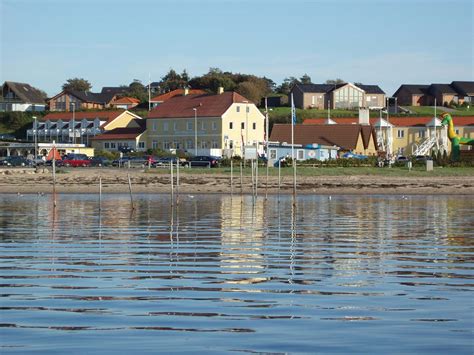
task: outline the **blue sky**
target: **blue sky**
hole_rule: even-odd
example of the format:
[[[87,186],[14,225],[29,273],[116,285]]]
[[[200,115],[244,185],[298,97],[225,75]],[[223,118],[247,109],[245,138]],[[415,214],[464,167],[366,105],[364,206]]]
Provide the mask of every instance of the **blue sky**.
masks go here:
[[[146,83],[150,74],[153,81],[158,81],[171,67],[180,72],[185,68],[191,76],[204,74],[211,67],[218,67],[222,70],[267,76],[279,84],[285,77],[310,75],[314,83],[321,83],[328,79],[341,78],[347,81],[378,85],[391,96],[401,83],[450,82],[454,80],[474,80],[474,0],[441,1],[409,0],[306,1],[300,0],[196,0],[166,1],[132,0],[0,0],[1,45],[0,50],[0,81],[9,80],[29,83],[52,95],[58,93],[62,84],[70,77],[83,77],[91,82],[94,91],[100,91],[101,87],[128,84],[134,79],[139,79]]]

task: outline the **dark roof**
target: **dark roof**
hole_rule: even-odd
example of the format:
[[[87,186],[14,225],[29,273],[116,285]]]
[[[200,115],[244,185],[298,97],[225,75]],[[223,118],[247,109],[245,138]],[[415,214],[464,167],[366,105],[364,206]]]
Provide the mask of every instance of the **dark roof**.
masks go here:
[[[444,94],[457,94],[457,91],[452,87],[448,84],[431,84],[428,89],[429,92],[433,94],[436,91],[438,91]]]
[[[250,104],[251,102],[239,94],[234,92],[225,92],[221,94],[209,94],[178,96],[176,96],[167,100],[155,108],[148,114],[148,118],[177,118],[194,117],[194,112],[193,108],[197,108],[197,117],[221,117],[233,103],[246,103],[247,100]]]
[[[140,127],[128,127],[116,128],[109,131],[104,132],[104,133],[91,138],[91,140],[104,140],[127,139],[134,139],[141,134],[146,130],[146,126],[142,126],[139,122]],[[144,120],[136,120],[139,121],[146,121]]]
[[[474,81],[452,81],[451,85],[458,93],[464,96],[474,96]]]
[[[108,94],[112,93],[115,94],[124,94],[128,91],[128,87],[103,87],[101,93],[102,94],[108,93]]]
[[[364,90],[366,93],[371,94],[385,94],[385,92],[377,85],[364,85],[360,84],[362,85],[354,85]]]
[[[407,91],[409,93],[413,95],[424,95],[429,87],[429,85],[413,84],[402,84],[393,95],[394,96],[395,96],[403,89]]]
[[[6,81],[3,86],[3,90],[5,90],[5,86],[9,87],[11,91],[13,91],[18,98],[20,98],[23,102],[27,103],[36,104],[45,104],[45,100],[40,90],[31,86],[26,83],[20,83],[16,82]]]
[[[359,136],[361,133],[364,145],[367,149],[371,135],[375,141],[374,131],[373,127],[354,124],[352,125],[341,125],[294,125],[294,143],[305,145],[309,144],[334,145],[346,150],[352,150],[356,148]],[[274,124],[269,141],[291,143],[291,124]]]
[[[297,83],[299,84],[294,84],[303,92],[327,93],[344,86],[349,83],[329,84],[301,84]],[[386,94],[378,85],[364,85],[362,84],[358,85],[352,84],[357,87],[363,90],[367,93],[372,94]]]
[[[82,101],[87,102],[95,103],[106,104],[110,103],[116,95],[116,94],[112,92],[108,93],[95,93],[83,91],[71,90],[64,90],[64,91],[54,97],[53,98],[53,99],[63,94],[63,93],[67,93],[74,96]]]

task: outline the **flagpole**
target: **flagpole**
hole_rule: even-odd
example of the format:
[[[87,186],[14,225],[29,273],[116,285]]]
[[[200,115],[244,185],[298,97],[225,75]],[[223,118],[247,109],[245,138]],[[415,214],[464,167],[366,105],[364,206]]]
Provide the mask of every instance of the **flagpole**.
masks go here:
[[[296,203],[296,161],[294,153],[294,126],[296,122],[296,110],[294,105],[293,94],[292,92],[291,94],[291,121],[292,119],[291,126],[291,136],[292,152],[293,174],[293,204],[295,207]]]

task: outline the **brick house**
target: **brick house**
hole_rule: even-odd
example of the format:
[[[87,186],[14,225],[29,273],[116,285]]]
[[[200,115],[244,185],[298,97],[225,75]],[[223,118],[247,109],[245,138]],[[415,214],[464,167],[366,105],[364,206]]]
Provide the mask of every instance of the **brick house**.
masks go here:
[[[446,106],[452,102],[459,104],[463,104],[465,102],[470,103],[474,103],[474,82],[466,81],[454,81],[450,84],[411,85],[405,84],[401,85],[393,95],[397,100],[399,105],[414,106],[430,106],[434,105],[436,99],[436,104],[440,106],[444,105]]]
[[[102,109],[111,107],[112,102],[116,99],[117,93],[113,92],[99,93],[95,93],[83,91],[69,90],[63,90],[62,92],[56,95],[49,100],[50,111],[72,111],[74,106],[75,111],[82,109]]]

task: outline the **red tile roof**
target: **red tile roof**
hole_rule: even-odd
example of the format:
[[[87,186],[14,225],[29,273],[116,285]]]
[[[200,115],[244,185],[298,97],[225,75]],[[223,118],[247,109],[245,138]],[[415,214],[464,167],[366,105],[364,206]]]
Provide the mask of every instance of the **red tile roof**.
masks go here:
[[[374,129],[370,126],[366,126],[356,124],[352,125],[294,125],[294,140],[295,144],[300,144],[304,145],[311,144],[317,144],[333,146],[334,145],[346,150],[352,150],[356,148],[359,135],[362,135],[364,147],[367,148],[372,137],[375,145],[376,142]],[[269,141],[274,141],[291,143],[291,124],[274,124]]]
[[[409,117],[389,117],[389,122],[395,126],[406,127],[417,126],[421,126],[425,125],[433,119],[433,117],[415,117],[411,116]],[[474,125],[474,116],[458,116],[454,117],[453,116],[454,126],[469,126]],[[338,124],[358,124],[359,121],[357,117],[346,117],[342,118],[330,118]],[[303,124],[306,125],[310,124],[313,125],[325,125],[327,121],[327,118],[310,118],[304,120]],[[370,117],[370,124],[373,125],[380,119],[377,117]],[[386,120],[386,117],[383,118]]]
[[[125,110],[116,110],[112,111],[92,111],[74,112],[74,118],[76,121],[84,119],[93,120],[97,118],[100,120],[106,122],[102,126],[106,125],[111,122],[119,116],[125,112]],[[53,121],[59,120],[66,121],[71,121],[73,118],[73,112],[53,112],[48,114],[41,119],[43,122],[48,120]]]
[[[184,89],[177,89],[164,94],[162,94],[154,97],[149,101],[154,102],[163,102],[173,97],[178,96],[183,96],[185,91]],[[198,89],[191,89],[188,91],[188,95],[201,95],[206,93],[205,91]]]
[[[234,92],[224,92],[223,94],[211,95],[206,94],[202,95],[196,95],[178,96],[168,100],[155,108],[148,114],[148,118],[179,118],[194,117],[194,112],[193,108],[197,108],[197,117],[221,117],[233,103],[242,103],[251,102],[239,94]]]
[[[111,103],[113,104],[139,104],[140,102],[141,101],[137,99],[132,97],[121,97],[123,98],[116,99],[116,100]]]
[[[125,127],[127,128],[116,128],[91,138],[91,140],[133,140],[145,131],[145,128],[142,127],[138,128],[131,128]]]

